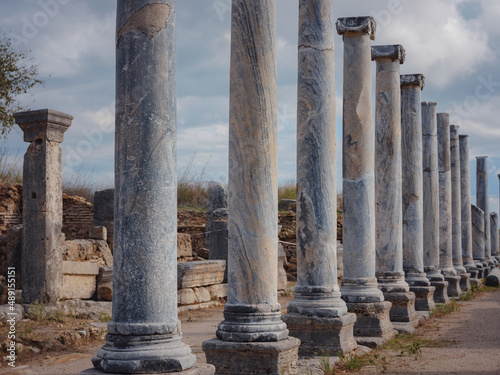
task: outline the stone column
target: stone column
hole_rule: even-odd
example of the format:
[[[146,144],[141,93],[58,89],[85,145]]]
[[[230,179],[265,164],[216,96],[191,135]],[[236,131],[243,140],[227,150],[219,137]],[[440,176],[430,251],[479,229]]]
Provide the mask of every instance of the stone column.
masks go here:
[[[277,298],[278,213],[277,158],[277,77],[276,54],[276,0],[232,0],[230,103],[229,139],[228,230],[228,300],[224,307],[224,321],[218,325],[217,338],[203,343],[203,347],[208,363],[215,364],[218,373],[223,367],[225,373],[254,373],[279,372],[282,367],[293,367],[297,358],[299,340],[288,336],[286,325],[281,319],[281,308]]]
[[[417,315],[415,311],[415,294],[409,291],[409,286],[406,282],[403,269],[402,200],[402,165],[401,142],[401,96],[400,65],[404,63],[405,55],[404,49],[401,45],[372,46],[372,60],[376,61],[375,163],[376,237],[376,273],[379,289],[383,291],[385,300],[392,302],[392,307],[390,311],[390,318],[394,326],[402,322],[407,323],[418,324]]]
[[[471,272],[471,280],[477,280],[477,273],[476,265],[474,262],[472,248],[472,234],[471,211],[470,177],[469,150],[469,135],[459,135],[460,159],[460,182],[461,204],[461,234],[462,254],[464,266],[469,274]],[[477,281],[473,283],[477,286]]]
[[[62,283],[62,250],[61,246],[62,236],[62,153],[60,144],[63,140],[64,134],[71,124],[73,117],[63,113],[46,109],[41,110],[16,113],[14,116],[17,123],[24,133],[24,141],[31,143],[24,157],[23,178],[23,188],[24,194],[23,205],[22,276],[22,294],[24,303],[31,303],[36,302],[53,304],[61,297]]]
[[[491,234],[490,237],[492,258],[493,256],[495,261],[497,260],[500,254],[499,253],[499,233],[498,214],[496,213],[491,213],[490,216],[490,230]]]
[[[480,157],[476,157],[476,203],[477,207],[484,211],[485,217],[485,260],[488,264],[490,267],[494,264],[491,258],[490,233],[490,218],[489,203],[488,180],[487,160],[487,156],[482,156]]]
[[[485,258],[485,216],[483,211],[475,205],[471,205],[472,238],[472,243],[473,257],[476,264],[476,268],[479,270],[478,277],[480,279],[486,277],[487,269]]]
[[[371,98],[372,85],[371,68],[371,49],[370,40],[375,38],[375,21],[370,17],[338,18],[337,25],[337,32],[344,37],[344,50],[343,130],[343,212],[344,276],[342,280],[342,297],[347,303],[349,311],[355,311],[358,317],[355,327],[355,336],[378,336],[385,340],[393,336],[392,325],[389,320],[390,302],[384,301],[384,295],[378,288],[375,272],[375,217],[374,152],[374,129]]]
[[[139,373],[158,373],[187,370],[187,374],[199,373],[199,369],[192,368],[196,359],[189,347],[181,341],[182,336],[177,314],[177,199],[176,156],[176,49],[175,45],[176,23],[175,0],[119,0],[117,6],[116,65],[115,204],[114,233],[113,311],[106,338],[106,343],[92,360],[96,369],[106,372],[126,374]],[[200,365],[206,374],[214,374],[213,366]],[[93,369],[83,373],[99,373]]]
[[[227,266],[228,256],[228,241],[227,220],[228,216],[227,203],[227,191],[226,187],[218,183],[210,184],[209,191],[208,204],[206,217],[207,221],[206,228],[206,242],[205,246],[209,251],[209,260],[225,260]],[[228,269],[226,265],[224,276],[224,283],[227,283]]]
[[[447,290],[448,284],[441,272],[439,266],[439,210],[439,183],[438,160],[437,117],[436,108],[438,103],[426,102],[422,102],[422,130],[423,152],[423,199],[424,207],[423,211],[424,223],[424,268],[431,283],[431,285],[436,287],[434,294],[434,301],[437,303],[445,303],[449,300]]]
[[[448,283],[448,295],[455,298],[461,294],[460,285],[460,279],[453,265],[452,240],[452,196],[451,173],[450,144],[450,134],[449,113],[437,113],[438,131],[438,156],[439,178],[439,236],[440,258],[440,269]]]
[[[450,148],[451,170],[452,200],[451,211],[452,223],[452,243],[453,265],[457,273],[460,277],[460,287],[462,291],[470,290],[470,275],[466,270],[463,264],[462,249],[462,240],[461,203],[461,192],[460,163],[459,130],[459,126],[455,125],[450,125]]]
[[[298,94],[297,129],[297,281],[294,299],[289,303],[287,315],[283,316],[291,335],[301,340],[300,355],[310,355],[329,351],[346,353],[358,347],[353,337],[353,328],[356,318],[355,314],[347,312],[347,307],[341,296],[337,279],[336,239],[337,224],[335,94],[335,73],[333,0],[300,0],[299,5]]]
[[[405,280],[410,286],[410,290],[416,294],[415,309],[419,311],[429,311],[435,307],[433,296],[435,289],[431,284],[424,271],[423,254],[424,250],[423,243],[423,193],[422,142],[421,95],[424,85],[424,76],[420,74],[401,75],[402,120],[401,124],[402,134],[402,199],[403,221],[403,268],[405,272]]]

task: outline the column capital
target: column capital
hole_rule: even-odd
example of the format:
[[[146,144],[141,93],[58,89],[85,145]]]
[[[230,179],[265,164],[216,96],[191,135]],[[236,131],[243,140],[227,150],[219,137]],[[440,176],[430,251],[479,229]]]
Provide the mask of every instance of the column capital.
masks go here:
[[[479,160],[487,159],[489,157],[487,156],[477,156],[476,159]]]
[[[376,28],[376,23],[373,17],[367,16],[362,16],[358,17],[352,17],[338,18],[336,24],[338,35],[368,34],[371,40],[375,40]]]
[[[24,132],[24,142],[32,142],[37,139],[52,141],[62,143],[64,134],[70,126],[74,117],[64,113],[49,109],[42,109],[33,111],[19,112],[14,114],[15,121]]]
[[[408,74],[404,75],[400,76],[401,83],[401,87],[414,86],[420,86],[420,89],[423,90],[425,86],[425,76],[422,74]]]
[[[404,64],[406,55],[405,48],[401,45],[381,45],[377,46],[371,46],[372,57],[372,61],[380,59],[390,59],[394,61],[399,60],[399,64]]]

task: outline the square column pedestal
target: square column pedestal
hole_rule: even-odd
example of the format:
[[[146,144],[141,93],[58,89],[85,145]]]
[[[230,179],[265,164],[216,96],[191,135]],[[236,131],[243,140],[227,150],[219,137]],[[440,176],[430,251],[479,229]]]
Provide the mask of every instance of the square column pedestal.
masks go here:
[[[430,285],[424,285],[420,286],[418,285],[410,286],[410,291],[414,293],[416,298],[415,301],[415,311],[429,311],[435,308],[434,294],[437,287]]]
[[[461,280],[461,276],[459,275],[455,276],[447,275],[446,274],[445,279],[448,283],[448,286],[447,291],[448,297],[459,297],[462,293],[461,287],[460,286]]]
[[[438,280],[432,280],[431,278],[431,286],[435,287],[434,296],[434,302],[437,304],[445,304],[449,302],[450,301],[448,293],[448,281]]]

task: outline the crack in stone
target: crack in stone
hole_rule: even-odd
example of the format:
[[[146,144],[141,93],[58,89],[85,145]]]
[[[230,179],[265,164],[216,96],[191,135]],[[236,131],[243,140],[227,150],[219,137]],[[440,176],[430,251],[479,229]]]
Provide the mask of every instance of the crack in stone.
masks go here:
[[[315,50],[319,52],[334,51],[334,50],[333,46],[332,48],[321,49],[314,47],[310,45],[306,45],[302,44],[298,46],[299,51],[301,48],[309,48]]]
[[[162,30],[165,28],[170,16],[172,9],[170,5],[166,4],[152,3],[144,6],[131,15],[121,28],[118,30],[116,38],[118,39],[124,35],[134,31],[136,31],[152,38]]]

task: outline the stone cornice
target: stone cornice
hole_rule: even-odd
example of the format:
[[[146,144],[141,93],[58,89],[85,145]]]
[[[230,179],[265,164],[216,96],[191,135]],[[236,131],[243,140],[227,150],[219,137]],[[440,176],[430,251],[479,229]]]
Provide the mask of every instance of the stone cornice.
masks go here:
[[[371,46],[372,57],[372,61],[380,59],[390,59],[394,61],[399,60],[400,64],[404,64],[406,54],[403,45],[381,45],[377,46]]]
[[[376,23],[373,17],[367,16],[363,16],[359,17],[353,17],[339,18],[336,23],[337,30],[338,34],[343,36],[347,35],[360,34],[368,34],[372,40],[375,40],[376,28]]]

